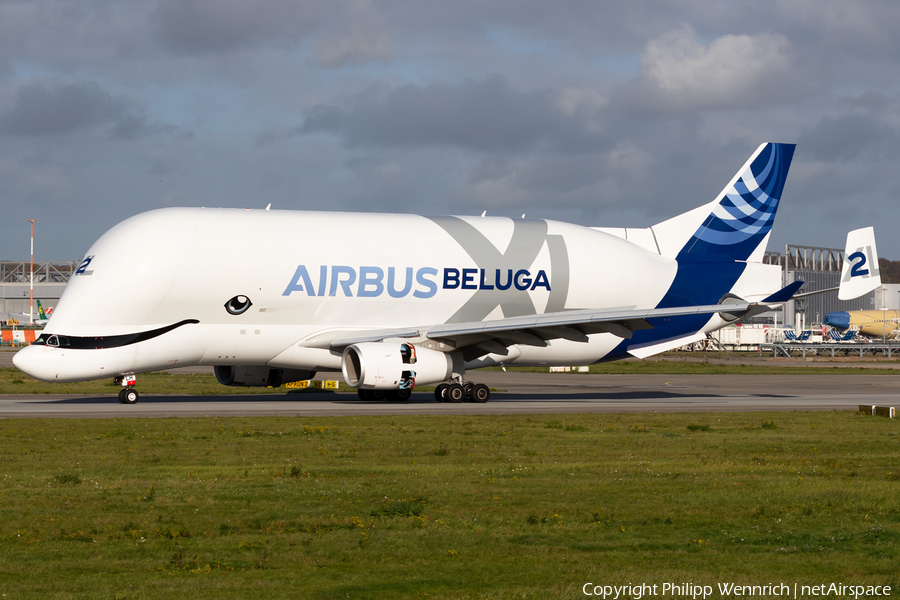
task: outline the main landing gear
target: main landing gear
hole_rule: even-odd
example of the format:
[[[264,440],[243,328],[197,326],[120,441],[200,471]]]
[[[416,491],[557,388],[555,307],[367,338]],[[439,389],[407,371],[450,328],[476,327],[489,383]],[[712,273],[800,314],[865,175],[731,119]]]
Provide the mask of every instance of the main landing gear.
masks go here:
[[[446,402],[457,403],[465,401],[470,402],[484,403],[489,401],[490,397],[490,389],[485,384],[475,384],[461,380],[444,383],[437,386],[434,393],[435,397],[438,402]]]
[[[114,383],[126,386],[119,392],[118,396],[119,402],[123,404],[135,404],[139,399],[139,394],[134,388],[136,381],[134,374],[127,374],[122,376],[118,376],[114,379]]]

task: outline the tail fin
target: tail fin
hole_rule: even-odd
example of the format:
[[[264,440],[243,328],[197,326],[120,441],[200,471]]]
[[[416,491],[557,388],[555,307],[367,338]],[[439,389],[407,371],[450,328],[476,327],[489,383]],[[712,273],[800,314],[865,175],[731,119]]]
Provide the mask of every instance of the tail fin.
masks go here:
[[[48,318],[40,302],[40,300],[36,300],[37,304],[38,312],[40,320],[41,319],[46,319]]]
[[[873,227],[869,227],[848,232],[840,285],[838,294],[839,300],[848,300],[856,298],[876,289],[881,285],[881,281]]]
[[[718,260],[737,261],[758,260],[764,251],[767,238],[773,224],[795,148],[793,144],[766,143],[761,145],[713,202],[663,222],[652,227],[662,254],[676,258],[680,261],[702,261]]]

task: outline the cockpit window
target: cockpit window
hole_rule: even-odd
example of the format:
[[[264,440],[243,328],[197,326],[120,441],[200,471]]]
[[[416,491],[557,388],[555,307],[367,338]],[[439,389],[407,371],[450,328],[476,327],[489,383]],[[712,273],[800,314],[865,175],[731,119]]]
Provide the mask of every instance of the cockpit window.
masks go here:
[[[77,349],[99,349],[120,347],[152,339],[184,325],[200,323],[195,319],[188,319],[168,326],[153,330],[137,333],[118,335],[90,337],[66,336],[55,334],[41,334],[33,344],[54,347]]]
[[[55,335],[55,334],[48,337],[44,335],[40,336],[39,340],[43,340],[46,345],[50,347],[70,347],[70,343],[69,339],[65,336]],[[34,342],[38,344],[38,341]]]

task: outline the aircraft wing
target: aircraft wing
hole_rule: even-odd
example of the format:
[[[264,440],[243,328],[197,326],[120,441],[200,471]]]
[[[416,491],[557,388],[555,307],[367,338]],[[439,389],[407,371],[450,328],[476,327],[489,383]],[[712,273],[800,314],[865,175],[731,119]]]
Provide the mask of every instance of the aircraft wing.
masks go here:
[[[327,332],[300,343],[306,347],[340,349],[356,343],[375,342],[393,338],[425,338],[446,343],[455,348],[471,348],[466,358],[494,352],[505,354],[508,346],[518,344],[546,347],[549,340],[562,339],[587,343],[588,334],[606,332],[625,338],[631,338],[635,331],[653,328],[647,319],[691,315],[710,315],[719,313],[729,321],[770,310],[770,305],[730,300],[724,304],[656,309],[630,309],[574,310],[507,318],[497,320],[403,328]]]
[[[352,330],[332,331],[321,333],[299,343],[304,347],[341,349],[352,344],[368,342],[377,342],[393,338],[411,338],[420,337],[427,328],[412,327],[408,328],[396,328],[361,330]]]
[[[693,315],[711,315],[719,313],[727,320],[734,320],[752,314],[768,311],[770,306],[744,302],[730,302],[726,304],[656,309],[628,309],[576,310],[509,318],[493,321],[436,325],[427,331],[426,338],[463,348],[466,361],[488,353],[507,354],[507,347],[515,344],[545,347],[551,339],[564,339],[577,342],[588,343],[588,334],[606,332],[629,340],[635,331],[654,328],[647,319]],[[682,344],[682,340],[671,340],[674,348]]]
[[[629,340],[635,331],[654,328],[647,319],[683,316],[720,314],[727,322],[765,312],[789,300],[803,283],[794,282],[759,302],[748,302],[736,297],[727,297],[718,304],[712,305],[647,309],[617,308],[570,310],[485,321],[445,324],[415,327],[324,332],[302,342],[301,346],[339,350],[356,343],[379,342],[387,339],[412,338],[435,340],[465,351],[465,359],[470,360],[490,353],[507,354],[507,347],[518,344],[545,347],[549,340],[560,339],[588,343],[588,334],[606,332]],[[694,334],[679,339],[663,340],[657,344],[632,351],[635,356],[644,357],[694,341],[703,334]]]

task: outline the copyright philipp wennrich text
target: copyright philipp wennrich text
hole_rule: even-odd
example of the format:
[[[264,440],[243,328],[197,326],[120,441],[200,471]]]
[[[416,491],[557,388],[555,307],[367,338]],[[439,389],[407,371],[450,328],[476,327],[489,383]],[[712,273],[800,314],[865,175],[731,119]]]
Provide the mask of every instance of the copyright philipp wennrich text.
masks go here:
[[[683,583],[608,585],[585,583],[582,588],[583,594],[612,600],[623,599],[638,600],[649,597],[690,597],[696,599],[707,599],[717,593],[717,597],[781,597],[797,599],[807,597],[863,598],[878,597],[890,597],[892,590],[890,586],[854,585],[835,583],[825,583],[817,585],[774,583],[762,585],[740,585],[732,583],[719,583],[715,586]]]

